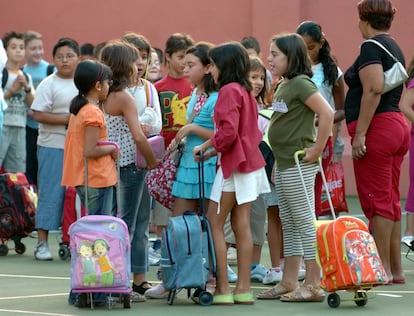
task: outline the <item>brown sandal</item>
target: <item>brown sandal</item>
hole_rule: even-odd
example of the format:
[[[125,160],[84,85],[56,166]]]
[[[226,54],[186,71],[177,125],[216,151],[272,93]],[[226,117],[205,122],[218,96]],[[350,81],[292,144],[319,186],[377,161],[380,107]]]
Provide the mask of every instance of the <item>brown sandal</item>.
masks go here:
[[[256,299],[273,300],[280,299],[280,297],[284,294],[288,293],[293,290],[291,290],[286,288],[279,282],[277,285],[269,289],[258,294],[257,293]]]
[[[325,299],[325,294],[323,290],[321,288],[312,286],[313,285],[304,285],[302,286],[297,288],[293,291],[290,292],[283,295],[281,295],[280,300],[283,302],[323,302]]]

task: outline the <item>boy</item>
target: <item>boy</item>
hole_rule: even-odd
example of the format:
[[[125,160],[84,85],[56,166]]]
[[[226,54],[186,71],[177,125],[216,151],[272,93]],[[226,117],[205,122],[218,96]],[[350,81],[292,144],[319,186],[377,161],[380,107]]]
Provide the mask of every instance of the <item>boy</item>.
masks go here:
[[[34,119],[39,122],[38,153],[38,161],[39,165],[38,174],[39,197],[36,218],[36,227],[38,231],[38,242],[34,254],[36,260],[53,260],[52,256],[48,246],[48,230],[57,230],[61,224],[65,187],[61,186],[61,182],[63,166],[63,151],[66,134],[66,130],[70,116],[69,109],[70,101],[79,93],[73,82],[74,73],[79,59],[79,47],[76,41],[69,38],[63,38],[58,40],[53,49],[53,61],[57,68],[56,72],[42,81],[37,90],[36,97],[33,103]]]
[[[7,104],[7,108],[4,112],[3,123],[3,135],[0,150],[0,165],[3,165],[5,172],[25,172],[26,168],[25,128],[26,124],[26,104],[30,107],[34,99],[33,86],[30,76],[23,73],[19,66],[24,58],[25,47],[22,33],[12,31],[4,34],[3,41],[7,56],[7,61],[5,71],[3,71],[2,86],[4,90],[4,98]]]

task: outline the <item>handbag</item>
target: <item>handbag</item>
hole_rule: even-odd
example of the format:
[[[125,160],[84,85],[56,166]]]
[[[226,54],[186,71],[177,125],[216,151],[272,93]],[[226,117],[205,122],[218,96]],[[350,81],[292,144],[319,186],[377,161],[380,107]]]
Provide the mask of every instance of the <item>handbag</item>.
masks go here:
[[[151,135],[147,139],[152,150],[157,160],[158,159],[162,159],[164,155],[165,151],[164,141],[164,137],[160,135]],[[147,162],[145,158],[139,149],[137,147],[136,156],[136,166],[141,169],[143,169],[147,167]]]
[[[334,208],[335,214],[342,212],[349,212],[346,200],[345,193],[344,171],[342,162],[331,162],[325,171],[326,185],[322,189],[321,215],[330,215],[331,213],[329,203],[326,192],[326,187],[328,188],[332,203]]]
[[[174,198],[172,195],[172,189],[183,151],[185,146],[183,141],[179,143],[173,141],[166,151],[164,156],[157,168],[151,170],[147,172],[145,179],[148,186],[149,193],[153,196],[155,200],[170,210],[173,210]],[[202,93],[198,98],[191,114],[186,124],[191,124],[195,117],[201,110],[209,95]]]
[[[183,149],[183,143],[181,143],[176,146],[169,148],[166,152],[164,157],[161,161],[157,168],[151,170],[147,172],[145,179],[146,183],[147,183],[149,192],[154,198],[157,201],[165,207],[171,210],[173,209],[174,199],[172,195],[172,189],[181,157]]]
[[[373,39],[369,39],[364,42],[370,42],[374,43],[383,49],[394,61],[394,63],[392,67],[386,71],[384,71],[384,86],[382,94],[383,94],[397,87],[405,82],[409,77],[404,67],[399,60],[386,49],[381,43]]]

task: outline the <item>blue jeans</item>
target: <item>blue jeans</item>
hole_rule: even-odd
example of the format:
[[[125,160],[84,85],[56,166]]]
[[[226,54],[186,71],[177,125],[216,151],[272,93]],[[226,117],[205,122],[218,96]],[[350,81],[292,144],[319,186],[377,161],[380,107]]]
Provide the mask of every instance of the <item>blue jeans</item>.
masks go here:
[[[79,186],[75,188],[79,196],[83,205],[85,206],[88,215],[111,215],[113,209],[114,195],[114,186],[102,188],[94,188],[88,187],[88,202],[86,206],[85,199],[85,186]]]
[[[118,215],[124,220],[128,227],[131,241],[131,272],[139,274],[145,274],[148,270],[148,252],[147,248],[148,240],[148,228],[150,217],[150,197],[145,180],[146,171],[137,169],[134,163],[120,168],[120,181],[118,185],[120,186],[120,194],[118,206]]]

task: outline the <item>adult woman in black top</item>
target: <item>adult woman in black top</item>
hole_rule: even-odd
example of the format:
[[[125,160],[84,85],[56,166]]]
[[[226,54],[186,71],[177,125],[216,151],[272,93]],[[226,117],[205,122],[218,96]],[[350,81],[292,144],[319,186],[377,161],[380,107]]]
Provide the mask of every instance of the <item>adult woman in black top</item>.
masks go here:
[[[359,54],[354,63],[345,73],[345,81],[349,88],[345,102],[345,112],[348,131],[351,137],[354,170],[358,194],[363,212],[368,219],[376,244],[390,283],[405,283],[401,262],[400,244],[401,234],[401,214],[399,188],[399,181],[401,165],[409,146],[409,129],[405,119],[398,106],[403,89],[401,85],[383,94],[384,80],[384,71],[388,70],[394,63],[393,59],[380,47],[376,44],[371,42],[363,42]],[[401,50],[393,38],[387,33],[396,11],[390,0],[363,0],[358,3],[359,27],[363,38],[376,40],[384,46],[399,60],[405,65],[404,57]]]

